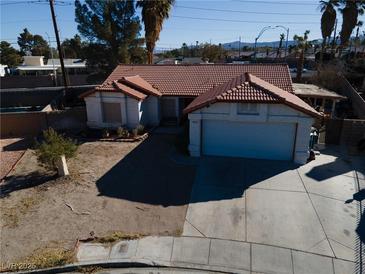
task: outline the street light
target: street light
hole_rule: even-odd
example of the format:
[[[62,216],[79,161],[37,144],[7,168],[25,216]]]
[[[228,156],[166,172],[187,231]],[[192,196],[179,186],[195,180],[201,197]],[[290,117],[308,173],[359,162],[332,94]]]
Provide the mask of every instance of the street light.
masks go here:
[[[287,33],[286,38],[285,53],[285,61],[287,58],[288,42],[289,34],[289,28],[287,28],[281,25],[277,25],[277,26],[274,27],[276,28],[280,28],[284,29]]]
[[[255,63],[256,61],[256,55],[257,41],[262,35],[266,30],[271,29],[281,28],[285,30],[287,34],[286,37],[285,54],[285,61],[286,59],[287,54],[288,46],[289,28],[287,28],[281,25],[280,25],[273,26],[267,26],[262,29],[259,33],[257,37],[255,38],[254,53]]]
[[[257,42],[258,40],[266,30],[270,29],[274,29],[276,27],[269,26],[267,26],[262,29],[261,30],[258,35],[255,39],[254,50],[254,57],[256,63],[256,54]]]

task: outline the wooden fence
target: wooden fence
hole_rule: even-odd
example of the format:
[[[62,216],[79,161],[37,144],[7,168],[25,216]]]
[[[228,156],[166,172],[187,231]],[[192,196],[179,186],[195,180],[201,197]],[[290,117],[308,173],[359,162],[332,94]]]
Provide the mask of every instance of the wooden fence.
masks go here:
[[[326,121],[325,127],[326,125],[325,142],[327,144],[331,144],[344,145],[352,147],[358,146],[360,141],[365,139],[365,120],[355,119],[330,119]]]

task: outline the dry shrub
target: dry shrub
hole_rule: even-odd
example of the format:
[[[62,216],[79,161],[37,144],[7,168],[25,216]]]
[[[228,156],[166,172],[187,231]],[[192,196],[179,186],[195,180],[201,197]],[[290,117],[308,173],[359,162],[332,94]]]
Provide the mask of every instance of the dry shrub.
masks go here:
[[[145,236],[146,235],[140,234],[129,234],[121,232],[114,232],[111,234],[103,237],[99,237],[95,238],[94,242],[103,243],[111,243],[122,240],[133,240],[141,238]]]
[[[5,268],[1,270],[8,271],[19,271],[39,269],[54,267],[72,263],[75,261],[75,255],[73,251],[63,249],[59,248],[41,248],[34,251],[32,255],[26,257],[20,261],[13,263],[7,264]]]
[[[318,74],[312,77],[311,82],[317,85],[330,90],[337,91],[337,92],[340,90],[342,82],[341,83],[341,79],[339,76],[339,71],[332,67],[329,68],[320,70]]]

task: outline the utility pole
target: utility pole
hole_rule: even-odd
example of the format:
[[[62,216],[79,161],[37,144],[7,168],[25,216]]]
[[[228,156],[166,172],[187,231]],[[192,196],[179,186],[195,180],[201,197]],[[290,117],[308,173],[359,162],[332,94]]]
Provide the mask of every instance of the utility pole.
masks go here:
[[[49,0],[51,13],[54,29],[56,38],[57,46],[58,51],[60,60],[61,67],[63,79],[65,89],[67,89],[68,85],[68,83],[65,68],[64,66],[63,53],[61,49],[61,45],[59,37],[58,26],[57,28],[57,23],[54,10],[54,0]],[[65,96],[65,91],[64,94]]]
[[[238,57],[240,60],[241,46],[241,36],[239,36],[239,44],[238,53]]]

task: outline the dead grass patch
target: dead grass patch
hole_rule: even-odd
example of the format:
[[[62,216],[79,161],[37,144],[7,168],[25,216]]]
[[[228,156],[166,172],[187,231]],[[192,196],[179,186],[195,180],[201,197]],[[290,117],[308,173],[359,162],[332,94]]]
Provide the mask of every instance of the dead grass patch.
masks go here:
[[[106,236],[100,237],[96,237],[93,241],[93,242],[102,243],[111,243],[122,240],[133,240],[141,238],[146,236],[148,235],[140,234],[132,234],[120,232],[114,232],[111,234]]]
[[[3,209],[3,213],[4,225],[13,228],[18,226],[19,221],[19,217],[26,214],[33,207],[40,203],[41,201],[40,197],[26,197],[21,199],[19,203],[12,207]]]
[[[181,229],[177,229],[175,230],[170,234],[173,236],[178,237],[182,236],[183,230]]]
[[[48,268],[52,267],[59,266],[71,263],[75,261],[75,255],[73,251],[63,249],[59,248],[41,248],[33,252],[33,254],[17,262],[8,265],[4,271],[15,271],[28,270]]]

